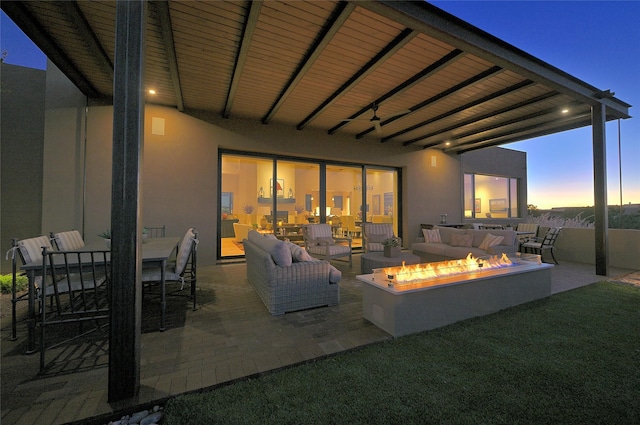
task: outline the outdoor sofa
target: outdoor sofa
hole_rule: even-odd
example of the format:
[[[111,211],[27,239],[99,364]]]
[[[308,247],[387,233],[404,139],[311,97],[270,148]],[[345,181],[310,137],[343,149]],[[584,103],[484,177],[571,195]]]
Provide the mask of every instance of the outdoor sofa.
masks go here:
[[[517,252],[517,238],[514,230],[497,230],[461,229],[436,226],[432,229],[421,229],[423,236],[418,238],[416,243],[411,244],[412,253],[420,257],[422,262],[433,262],[465,258],[470,253],[476,258],[503,254],[501,253],[511,254]]]
[[[316,307],[337,305],[340,299],[339,282],[342,276],[340,271],[325,260],[318,260],[311,257],[302,247],[287,241],[281,241],[271,234],[263,234],[251,229],[248,234],[247,239],[243,240],[246,262],[247,278],[256,291],[267,308],[274,316],[294,311]]]

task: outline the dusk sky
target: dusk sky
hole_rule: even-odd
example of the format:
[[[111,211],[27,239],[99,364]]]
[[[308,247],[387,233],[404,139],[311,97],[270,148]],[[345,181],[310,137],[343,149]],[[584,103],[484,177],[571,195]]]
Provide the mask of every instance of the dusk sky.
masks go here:
[[[437,1],[431,3],[534,56],[600,89],[613,91],[619,99],[632,105],[630,115],[637,116],[640,103],[640,1]],[[528,153],[528,202],[542,209],[567,206],[590,206],[594,204],[593,191],[593,166],[591,126],[575,130],[503,146]],[[640,118],[621,120],[622,184],[622,203],[640,203]],[[6,63],[42,69],[46,68],[46,58],[2,12],[0,39],[2,52],[7,52]],[[618,141],[618,121],[607,123],[608,204],[615,205],[620,203],[620,175]]]

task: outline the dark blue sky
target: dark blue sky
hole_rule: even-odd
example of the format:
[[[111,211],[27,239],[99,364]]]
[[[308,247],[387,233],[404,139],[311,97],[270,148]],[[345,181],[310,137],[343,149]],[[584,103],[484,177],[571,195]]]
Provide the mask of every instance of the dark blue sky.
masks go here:
[[[437,1],[431,3],[532,55],[602,90],[612,89],[618,98],[632,105],[630,115],[638,117],[640,104],[640,1]],[[529,202],[541,208],[593,205],[593,171],[591,127],[575,130],[503,146],[528,152]],[[622,181],[623,203],[640,203],[640,118],[621,120]],[[610,205],[620,203],[617,122],[609,122],[607,126],[607,151],[608,199]]]
[[[640,100],[640,1],[437,1],[432,3],[438,7],[602,90],[612,89],[618,98],[632,105],[631,115],[638,115]],[[528,152],[529,202],[541,208],[593,205],[593,173],[591,127],[579,129],[505,146]],[[640,122],[637,117],[621,121],[622,181],[623,203],[640,203]],[[6,63],[42,69],[46,68],[46,58],[2,12],[0,37],[2,50],[7,52]],[[617,122],[607,123],[607,139],[608,195],[610,204],[618,204],[620,197]]]

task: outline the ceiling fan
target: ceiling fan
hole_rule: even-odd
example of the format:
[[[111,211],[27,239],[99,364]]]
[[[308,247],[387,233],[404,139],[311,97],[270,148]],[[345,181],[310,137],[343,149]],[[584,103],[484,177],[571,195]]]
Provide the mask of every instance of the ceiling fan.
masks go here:
[[[380,134],[381,132],[381,126],[380,124],[382,120],[385,120],[390,118],[407,114],[412,111],[408,109],[399,111],[380,117],[376,114],[379,107],[378,104],[373,103],[370,108],[374,115],[370,118],[363,118],[345,119],[341,121],[345,122],[363,120],[369,120],[373,125],[377,133]]]

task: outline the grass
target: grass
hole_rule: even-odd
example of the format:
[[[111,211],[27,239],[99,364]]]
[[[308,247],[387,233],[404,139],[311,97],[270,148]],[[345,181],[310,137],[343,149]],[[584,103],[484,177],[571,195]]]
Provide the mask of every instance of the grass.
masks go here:
[[[217,388],[212,391],[180,396],[170,400],[165,407],[165,424],[489,424],[640,424],[640,288],[612,283],[602,282],[480,318],[469,320],[436,330],[400,338]]]
[[[3,294],[7,294],[11,293],[12,289],[12,285],[13,275],[11,274],[7,274],[3,275],[0,275],[0,292]],[[19,292],[25,290],[27,287],[28,281],[27,276],[23,275],[17,275],[16,278],[16,290]]]

